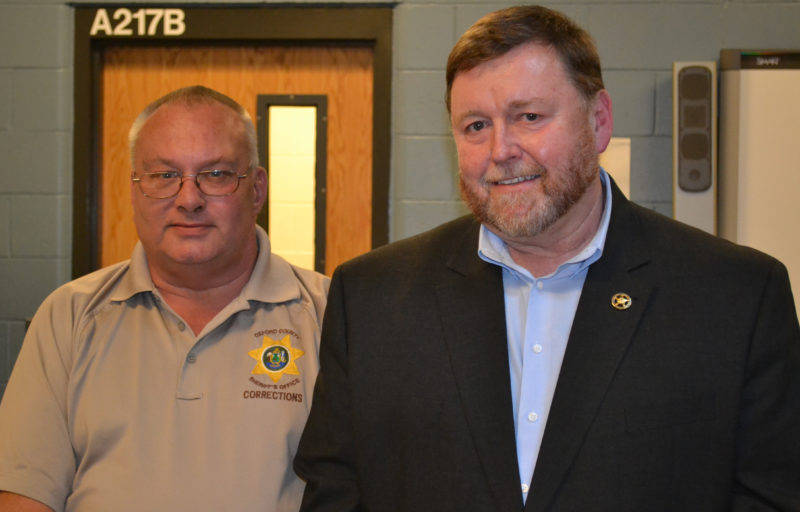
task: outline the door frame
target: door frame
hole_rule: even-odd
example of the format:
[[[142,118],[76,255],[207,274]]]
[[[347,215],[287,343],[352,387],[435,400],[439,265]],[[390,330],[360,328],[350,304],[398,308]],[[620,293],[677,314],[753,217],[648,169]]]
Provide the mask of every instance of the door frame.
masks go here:
[[[394,4],[302,5],[290,6],[215,4],[205,4],[201,7],[167,5],[183,12],[185,31],[179,35],[167,35],[154,24],[155,32],[151,35],[110,35],[100,31],[92,35],[92,27],[103,8],[111,24],[117,24],[114,14],[121,10],[136,12],[146,8],[158,11],[160,6],[147,4],[105,4],[75,5],[74,76],[73,199],[72,274],[74,278],[99,268],[100,254],[99,220],[101,153],[102,53],[107,47],[161,45],[292,45],[368,46],[373,50],[372,202],[371,243],[373,248],[388,243],[388,211],[391,134],[392,18]]]

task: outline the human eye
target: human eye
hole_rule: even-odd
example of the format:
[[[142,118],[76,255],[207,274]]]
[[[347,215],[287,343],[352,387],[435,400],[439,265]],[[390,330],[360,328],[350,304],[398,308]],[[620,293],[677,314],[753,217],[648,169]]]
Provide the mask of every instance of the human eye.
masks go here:
[[[535,121],[539,119],[539,114],[533,113],[524,113],[523,112],[522,117],[525,121],[531,122]]]
[[[160,171],[158,172],[152,172],[144,174],[145,178],[151,181],[167,181],[172,180],[180,176],[177,171]]]
[[[238,176],[235,171],[224,169],[210,169],[199,172],[197,176],[198,184],[203,192],[208,195],[217,196],[227,195],[235,191],[238,186]]]
[[[478,120],[480,121],[475,121],[468,124],[465,131],[470,132],[478,132],[486,128],[486,122],[482,121]]]
[[[200,175],[205,179],[209,181],[223,181],[228,180],[234,177],[235,173],[229,170],[215,169],[210,169],[212,170],[201,171]]]

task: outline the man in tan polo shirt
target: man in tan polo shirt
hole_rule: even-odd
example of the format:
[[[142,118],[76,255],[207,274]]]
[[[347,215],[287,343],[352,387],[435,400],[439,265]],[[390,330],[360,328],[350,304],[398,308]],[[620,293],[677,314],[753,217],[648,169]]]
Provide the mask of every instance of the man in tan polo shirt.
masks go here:
[[[245,110],[230,98],[199,85],[175,91],[149,105],[131,128],[132,177],[131,190],[135,223],[140,240],[129,260],[100,270],[60,287],[43,302],[30,326],[0,408],[0,510],[48,511],[243,510],[295,511],[304,487],[290,466],[307,415],[316,374],[319,331],[328,285],[326,276],[295,267],[271,252],[267,235],[254,221],[268,194],[266,171],[259,166],[253,124]]]

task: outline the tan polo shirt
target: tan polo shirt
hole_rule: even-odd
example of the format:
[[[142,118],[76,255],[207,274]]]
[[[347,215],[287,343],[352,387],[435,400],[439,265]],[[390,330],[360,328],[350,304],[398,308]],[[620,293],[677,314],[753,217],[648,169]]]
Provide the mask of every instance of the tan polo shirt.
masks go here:
[[[0,407],[0,488],[36,499],[59,511],[297,511],[304,486],[294,473],[291,464],[308,412],[318,365],[319,333],[329,282],[323,275],[294,267],[270,251],[266,233],[258,227],[259,255],[253,272],[242,292],[196,336],[160,297],[151,280],[142,246],[138,244],[130,260],[97,271],[60,287],[43,302],[31,324]]]

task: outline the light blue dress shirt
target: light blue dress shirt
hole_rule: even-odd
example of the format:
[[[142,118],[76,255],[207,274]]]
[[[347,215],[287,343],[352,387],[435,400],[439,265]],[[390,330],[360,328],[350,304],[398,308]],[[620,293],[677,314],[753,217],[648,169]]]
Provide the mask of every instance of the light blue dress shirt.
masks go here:
[[[529,489],[566,346],[582,289],[589,266],[601,256],[609,223],[611,208],[611,190],[608,175],[601,169],[600,174],[604,192],[604,206],[600,226],[594,237],[577,255],[561,265],[550,275],[536,278],[512,259],[505,242],[482,225],[480,229],[478,252],[483,261],[502,266],[512,400],[515,425],[517,452],[523,502],[534,489]]]

